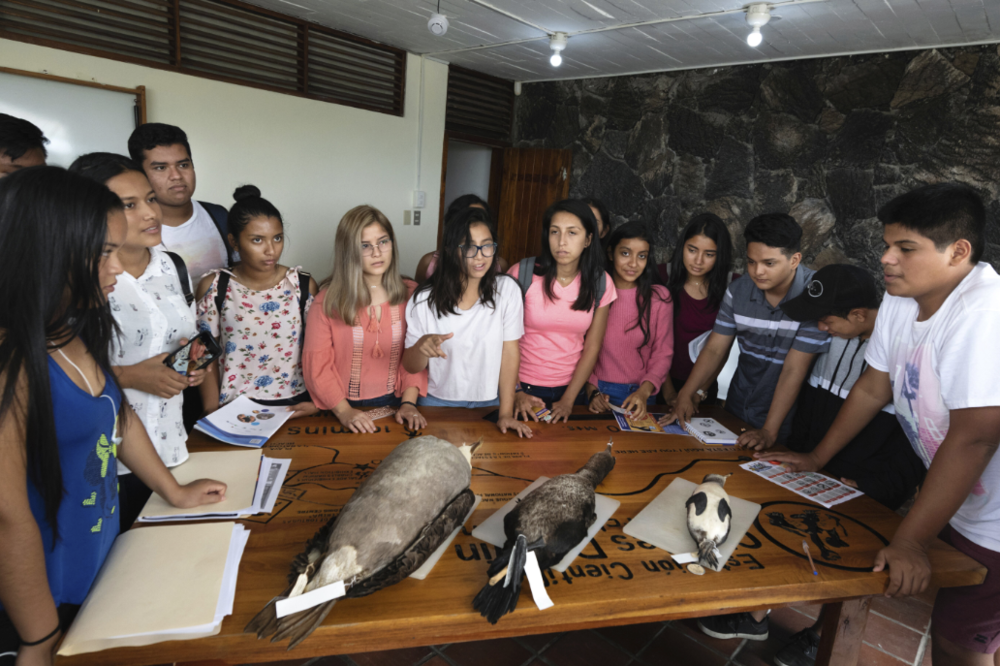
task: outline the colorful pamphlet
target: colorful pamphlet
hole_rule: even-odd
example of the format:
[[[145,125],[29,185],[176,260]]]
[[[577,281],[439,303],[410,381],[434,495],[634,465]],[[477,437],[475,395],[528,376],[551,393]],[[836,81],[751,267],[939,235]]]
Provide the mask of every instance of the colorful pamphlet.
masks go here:
[[[816,472],[793,472],[780,463],[762,460],[758,460],[742,464],[741,467],[789,490],[805,498],[828,508],[864,494],[859,490],[830,477]]]
[[[648,413],[643,419],[634,419],[617,412],[614,415],[619,429],[623,432],[636,432],[660,434],[689,435],[684,429],[675,422],[666,426],[659,425],[658,420],[666,415],[663,414],[656,414]]]
[[[199,420],[195,425],[195,429],[223,442],[234,445],[255,448],[261,448],[271,436],[277,432],[292,415],[287,407],[267,406],[261,405],[244,396],[240,396],[211,414]]]

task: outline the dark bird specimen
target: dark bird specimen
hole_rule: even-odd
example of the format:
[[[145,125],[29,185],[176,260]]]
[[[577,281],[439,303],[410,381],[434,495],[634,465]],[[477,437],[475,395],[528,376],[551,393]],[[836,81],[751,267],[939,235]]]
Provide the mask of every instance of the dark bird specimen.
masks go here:
[[[474,599],[473,607],[494,625],[503,615],[515,611],[517,604],[528,550],[534,550],[541,570],[557,564],[569,550],[581,542],[596,519],[595,508],[595,489],[616,464],[609,443],[606,450],[591,456],[586,465],[574,474],[561,475],[549,480],[529,494],[504,518],[505,544],[487,571],[490,579]]]
[[[340,581],[345,583],[347,599],[365,596],[401,581],[421,566],[455,528],[463,523],[474,502],[474,496],[469,487],[471,479],[471,456],[482,440],[471,446],[456,447],[449,442],[429,435],[405,441],[395,448],[356,491],[338,515],[319,530],[292,563],[288,587],[280,596],[268,603],[243,630],[262,638],[273,634],[272,643],[289,637],[289,650],[301,642],[323,621],[334,605],[336,599],[278,620],[274,605],[277,600],[292,597]]]
[[[717,569],[721,557],[718,546],[724,543],[728,537],[731,527],[732,514],[727,494],[723,489],[727,476],[709,474],[704,477],[703,483],[695,488],[685,504],[687,512],[687,524],[689,532],[698,545],[699,563]]]

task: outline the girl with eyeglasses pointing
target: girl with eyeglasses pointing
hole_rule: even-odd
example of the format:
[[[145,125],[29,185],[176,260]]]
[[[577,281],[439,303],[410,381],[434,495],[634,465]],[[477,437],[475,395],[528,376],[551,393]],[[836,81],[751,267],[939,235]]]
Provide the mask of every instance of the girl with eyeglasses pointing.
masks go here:
[[[426,283],[417,290],[406,309],[407,329],[403,366],[411,373],[428,370],[428,395],[419,400],[419,405],[473,408],[499,405],[498,428],[505,433],[510,429],[525,437],[531,437],[530,427],[514,418],[513,410],[519,360],[519,340],[523,333],[523,310],[520,290],[516,282],[498,271],[496,231],[490,216],[484,210],[469,208],[459,213],[446,227],[438,265]]]

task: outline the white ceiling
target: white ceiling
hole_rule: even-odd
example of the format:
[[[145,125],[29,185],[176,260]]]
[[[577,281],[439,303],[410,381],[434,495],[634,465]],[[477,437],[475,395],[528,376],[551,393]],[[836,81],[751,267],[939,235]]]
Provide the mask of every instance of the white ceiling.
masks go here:
[[[583,34],[574,33],[642,22],[740,10],[745,0],[441,0],[441,11],[448,16],[451,25],[445,37],[435,37],[425,28],[437,0],[251,0],[254,4],[477,71],[512,80],[533,81],[685,69],[846,54],[1000,42],[1000,0],[827,0],[773,4],[774,19],[762,29],[763,43],[755,49],[746,44],[747,26],[742,12]],[[550,66],[547,32],[568,32],[570,36],[561,67]]]

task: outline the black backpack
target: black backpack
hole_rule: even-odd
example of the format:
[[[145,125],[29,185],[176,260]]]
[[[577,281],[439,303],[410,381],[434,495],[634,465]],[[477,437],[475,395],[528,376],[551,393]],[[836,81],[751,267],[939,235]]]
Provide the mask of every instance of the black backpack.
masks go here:
[[[526,297],[527,292],[531,285],[536,261],[536,257],[529,257],[519,261],[519,272],[517,281],[522,292],[522,300]],[[606,290],[606,279],[600,281],[595,291],[595,313],[598,308]]]
[[[195,298],[191,290],[189,275],[184,260],[177,254],[166,250],[166,253],[172,261],[178,274],[180,280],[182,292],[185,297],[188,307],[194,302]]]
[[[310,294],[309,290],[311,275],[303,271],[299,271],[300,305],[300,316],[303,327],[303,333],[299,340],[304,340],[304,330],[306,318],[306,305]],[[216,288],[215,302],[220,319],[225,303],[229,283],[231,275],[227,272],[220,272]]]

